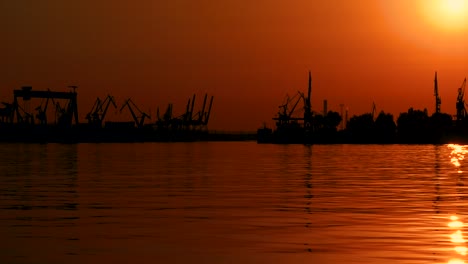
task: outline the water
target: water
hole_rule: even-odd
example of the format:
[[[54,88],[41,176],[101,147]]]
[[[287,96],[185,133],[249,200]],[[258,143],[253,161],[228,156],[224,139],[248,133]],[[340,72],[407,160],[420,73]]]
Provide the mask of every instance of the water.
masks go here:
[[[453,145],[314,145],[258,145],[254,142],[206,142],[202,143],[89,144],[65,145],[0,144],[0,263],[432,263],[461,264],[466,260],[465,227],[468,220],[467,191],[466,187],[468,164],[463,158],[468,147]]]

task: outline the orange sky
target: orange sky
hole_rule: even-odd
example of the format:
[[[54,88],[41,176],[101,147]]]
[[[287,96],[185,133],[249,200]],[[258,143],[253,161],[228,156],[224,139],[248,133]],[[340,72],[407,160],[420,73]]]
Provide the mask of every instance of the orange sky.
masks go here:
[[[443,112],[454,114],[457,89],[468,74],[468,20],[447,21],[449,16],[442,16],[437,2],[444,0],[290,0],[196,0],[104,0],[96,1],[25,0],[21,1],[1,1],[0,6],[0,70],[0,101],[12,100],[12,90],[28,84],[38,89],[66,90],[66,85],[75,84],[79,86],[79,110],[82,121],[97,96],[104,97],[110,92],[120,103],[129,96],[145,111],[151,110],[154,121],[156,106],[165,108],[169,102],[174,103],[175,114],[183,114],[188,97],[197,92],[199,102],[206,91],[215,97],[209,128],[223,130],[255,130],[265,121],[270,123],[287,93],[293,95],[297,90],[306,91],[308,70],[312,70],[313,82],[312,101],[314,110],[321,111],[323,98],[328,100],[329,109],[339,111],[339,104],[344,103],[352,115],[371,111],[373,100],[378,108],[397,115],[410,107],[421,108],[427,107],[431,114],[434,110],[433,85],[434,71],[438,70]]]

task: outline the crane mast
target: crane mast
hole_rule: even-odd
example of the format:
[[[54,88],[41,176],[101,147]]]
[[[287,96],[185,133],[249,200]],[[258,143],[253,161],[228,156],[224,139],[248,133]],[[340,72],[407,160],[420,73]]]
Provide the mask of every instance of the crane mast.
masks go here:
[[[441,99],[438,92],[438,87],[437,72],[435,72],[434,87],[435,105],[435,113],[438,114],[440,113],[441,101]]]
[[[307,98],[305,98],[304,103],[305,103],[304,112],[304,126],[306,130],[309,130],[310,129],[312,125],[312,121],[311,102],[311,89],[312,81],[311,72],[309,71],[308,87],[308,91]]]

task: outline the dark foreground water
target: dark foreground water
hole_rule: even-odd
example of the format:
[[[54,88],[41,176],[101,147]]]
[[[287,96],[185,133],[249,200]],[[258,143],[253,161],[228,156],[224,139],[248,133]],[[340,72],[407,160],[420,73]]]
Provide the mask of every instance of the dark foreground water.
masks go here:
[[[465,263],[467,250],[465,238],[468,209],[467,191],[468,177],[468,164],[464,159],[468,147],[453,145],[388,145],[320,145],[313,146],[293,145],[258,145],[254,142],[220,142],[216,143],[34,145],[12,144],[0,145],[0,263],[320,263]]]

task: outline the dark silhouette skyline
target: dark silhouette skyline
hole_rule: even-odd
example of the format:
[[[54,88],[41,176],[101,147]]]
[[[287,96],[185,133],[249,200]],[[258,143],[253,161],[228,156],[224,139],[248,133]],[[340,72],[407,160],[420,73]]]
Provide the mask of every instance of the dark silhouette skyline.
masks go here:
[[[28,84],[38,90],[60,90],[70,84],[80,86],[80,109],[91,109],[95,98],[111,94],[119,101],[131,98],[145,112],[154,114],[158,106],[166,106],[170,101],[178,109],[184,107],[188,96],[194,93],[216,95],[217,113],[210,118],[211,129],[255,131],[264,121],[273,126],[271,118],[280,97],[304,89],[304,73],[310,69],[314,75],[314,95],[311,99],[311,110],[320,111],[323,100],[328,100],[328,110],[340,112],[340,103],[348,108],[350,116],[368,112],[373,102],[381,109],[396,116],[408,108],[433,110],[432,82],[434,69],[439,71],[439,90],[442,101],[441,111],[454,115],[457,89],[468,72],[466,64],[468,37],[465,20],[456,20],[458,12],[449,16],[439,12],[448,8],[436,8],[430,4],[447,1],[380,1],[371,0],[345,1],[338,0],[324,1],[293,0],[287,3],[278,0],[264,1],[229,0],[223,1],[203,0],[199,4],[189,0],[163,1],[143,0],[136,2],[103,0],[98,2],[89,0],[69,2],[47,0],[41,1],[26,0],[22,1],[4,1],[0,5],[0,32],[3,40],[0,44],[2,80],[0,84],[0,101],[12,102],[11,90]],[[85,118],[86,111],[80,111],[80,119]],[[112,118],[114,111],[109,111],[107,117]]]

